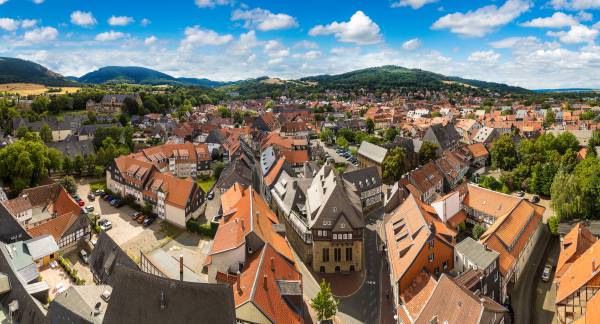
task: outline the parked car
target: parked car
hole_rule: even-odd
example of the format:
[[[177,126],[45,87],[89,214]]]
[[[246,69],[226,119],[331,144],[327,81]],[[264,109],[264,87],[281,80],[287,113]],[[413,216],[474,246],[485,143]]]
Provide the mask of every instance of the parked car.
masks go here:
[[[143,220],[143,224],[144,226],[148,226],[152,224],[156,219],[158,217],[154,216],[150,216],[148,217]]]
[[[518,197],[524,197],[525,193],[522,191],[518,191],[517,194]]]
[[[95,199],[95,197],[93,193],[89,193],[87,197],[89,201],[94,201]]]
[[[109,220],[105,219],[102,219],[98,221],[98,225],[100,226],[101,230],[106,231],[112,228],[112,224]]]
[[[548,282],[550,279],[550,278],[552,271],[552,265],[547,264],[544,268],[542,275],[542,279],[544,282]]]
[[[107,195],[102,198],[106,201],[109,201],[113,199],[114,198],[110,195]]]
[[[86,204],[85,203],[83,200],[79,200],[78,202],[77,200],[78,205],[82,207]]]
[[[77,201],[81,200],[80,195],[79,197],[76,193],[75,195],[72,195],[73,199]]]
[[[142,214],[142,215],[139,216],[136,220],[138,224],[142,224],[146,218],[147,216]]]
[[[117,200],[114,204],[113,206],[117,208],[119,208],[125,205],[125,202],[121,199],[117,199]]]
[[[101,196],[105,194],[103,190],[99,189],[93,192],[95,196]]]
[[[207,198],[208,200],[212,200],[214,197],[214,192],[212,191],[207,194]]]
[[[87,252],[83,249],[81,251],[80,249],[79,255],[82,260],[85,264],[88,264],[89,262],[89,256]]]
[[[132,218],[133,219],[137,219],[137,217],[138,217],[142,214],[139,212],[134,212],[134,214],[133,212],[131,216]]]
[[[538,195],[534,195],[534,197],[533,195],[530,201],[533,203],[538,203],[540,201],[540,197]]]
[[[81,209],[86,213],[90,213],[94,211],[94,207],[92,206],[86,206]]]

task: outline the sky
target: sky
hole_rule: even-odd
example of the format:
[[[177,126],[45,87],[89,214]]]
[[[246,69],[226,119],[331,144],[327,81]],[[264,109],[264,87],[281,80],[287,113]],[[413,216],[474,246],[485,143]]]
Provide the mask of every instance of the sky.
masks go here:
[[[195,77],[223,81],[268,76],[289,79],[321,74],[336,74],[363,68],[392,64],[412,68],[419,68],[443,74],[503,83],[534,89],[583,87],[600,88],[600,0],[273,0],[251,1],[223,0],[119,0],[0,0],[0,55],[32,60],[66,76],[80,76],[104,66],[142,66],[180,77]]]

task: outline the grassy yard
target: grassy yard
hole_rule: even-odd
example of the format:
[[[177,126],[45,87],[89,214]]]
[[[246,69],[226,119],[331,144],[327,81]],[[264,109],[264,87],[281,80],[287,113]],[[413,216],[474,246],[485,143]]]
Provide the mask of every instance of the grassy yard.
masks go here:
[[[209,192],[212,188],[216,181],[213,177],[212,177],[207,180],[197,180],[196,183],[202,188],[204,192]]]
[[[106,190],[106,182],[104,181],[100,181],[98,182],[94,182],[90,183],[90,190],[94,191],[99,190]]]

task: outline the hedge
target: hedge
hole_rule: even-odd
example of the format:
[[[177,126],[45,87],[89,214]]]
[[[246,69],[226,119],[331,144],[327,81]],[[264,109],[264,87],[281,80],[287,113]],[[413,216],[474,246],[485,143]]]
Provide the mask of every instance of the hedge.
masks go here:
[[[77,270],[72,268],[70,262],[62,257],[61,255],[58,259],[59,263],[71,278],[75,281],[76,285],[85,285],[85,280],[78,277],[77,274]]]
[[[198,224],[197,220],[193,219],[191,219],[186,223],[186,227],[188,231],[212,238],[214,238],[215,235],[218,228],[218,224],[216,223],[210,222],[206,224]]]

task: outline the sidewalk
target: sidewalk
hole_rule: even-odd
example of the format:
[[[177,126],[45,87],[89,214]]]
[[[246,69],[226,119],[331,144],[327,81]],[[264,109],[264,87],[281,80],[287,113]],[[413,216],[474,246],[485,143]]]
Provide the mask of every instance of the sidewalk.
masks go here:
[[[365,270],[358,272],[329,274],[315,273],[311,271],[316,281],[320,283],[323,278],[326,282],[330,283],[333,295],[337,297],[346,297],[350,296],[361,288],[365,278]]]
[[[382,276],[380,277],[382,281],[381,302],[380,324],[392,324],[397,323],[394,321],[395,309],[393,303],[393,297],[391,285],[388,274],[389,268],[385,261],[382,271]]]

